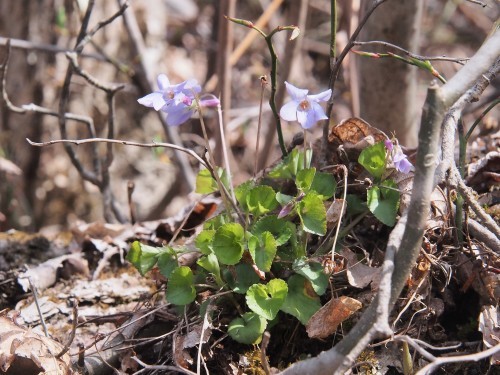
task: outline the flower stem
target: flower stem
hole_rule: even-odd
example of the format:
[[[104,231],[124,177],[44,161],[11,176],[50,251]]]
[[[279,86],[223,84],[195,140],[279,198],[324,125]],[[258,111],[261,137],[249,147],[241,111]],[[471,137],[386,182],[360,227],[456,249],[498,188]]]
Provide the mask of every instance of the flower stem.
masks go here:
[[[253,177],[255,178],[257,173],[258,161],[259,150],[260,134],[261,129],[262,111],[264,92],[264,88],[267,83],[267,79],[265,75],[260,77],[261,85],[261,92],[259,108],[258,125],[257,133],[256,146],[255,154],[254,167],[254,172]]]
[[[275,120],[278,139],[282,154],[283,157],[287,156],[287,152],[284,141],[283,136],[280,118],[278,111],[277,111],[275,99],[277,88],[276,89],[277,73],[277,56],[274,49],[271,38],[273,34],[269,34],[265,39],[269,49],[271,56],[271,74],[270,72],[271,80],[271,95],[269,100],[269,104],[273,113]]]
[[[304,161],[303,165],[304,169],[307,169],[307,130],[305,129],[303,129],[303,147],[304,157]]]
[[[222,111],[220,103],[217,107],[218,116],[219,122],[219,126],[223,156],[225,166],[228,176],[229,184],[229,188],[233,202],[237,201],[236,200],[233,187],[232,181],[232,177],[229,160],[228,155],[226,142],[223,121]]]
[[[267,35],[250,21],[241,19],[232,18],[225,16],[228,20],[255,30],[264,38],[270,52],[271,58],[271,94],[269,102],[272,111],[275,119],[278,141],[282,152],[282,156],[285,157],[288,153],[284,142],[281,125],[280,117],[276,107],[275,99],[277,88],[276,89],[277,73],[277,56],[272,41],[272,36],[278,32],[286,30],[289,31],[293,31],[292,35],[292,39],[296,37],[298,28],[292,25],[288,26],[278,26]]]
[[[210,166],[212,175],[215,180],[217,184],[226,209],[228,210],[232,207],[240,219],[242,223],[244,223],[244,219],[242,215],[239,211],[234,200],[231,197],[225,186],[222,182],[218,173],[216,169],[216,164],[213,155],[213,151],[211,147],[205,125],[201,106],[200,105],[198,99],[196,99],[196,103],[200,116],[200,122],[202,130],[206,145],[209,161]],[[220,135],[223,136],[223,133]]]

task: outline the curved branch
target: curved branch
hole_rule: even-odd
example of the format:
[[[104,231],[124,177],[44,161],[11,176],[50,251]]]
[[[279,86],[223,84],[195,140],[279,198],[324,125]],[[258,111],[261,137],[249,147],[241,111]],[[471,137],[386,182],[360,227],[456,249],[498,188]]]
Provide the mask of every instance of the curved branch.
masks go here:
[[[429,89],[422,116],[412,198],[408,208],[391,233],[384,262],[382,280],[378,294],[353,328],[338,345],[314,358],[299,362],[286,369],[282,374],[343,374],[370,341],[382,333],[386,332],[388,314],[402,290],[419,253],[429,211],[431,193],[435,186],[434,179],[440,136],[440,129],[446,114],[457,100],[472,87],[494,64],[500,54],[500,32],[497,27],[493,36],[489,38],[457,75],[440,88],[434,82]]]

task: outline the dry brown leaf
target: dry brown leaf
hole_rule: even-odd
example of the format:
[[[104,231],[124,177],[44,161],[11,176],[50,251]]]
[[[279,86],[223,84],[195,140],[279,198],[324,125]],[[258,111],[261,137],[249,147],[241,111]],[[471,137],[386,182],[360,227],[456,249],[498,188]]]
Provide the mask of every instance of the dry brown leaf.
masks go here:
[[[356,254],[347,248],[344,248],[339,251],[339,255],[343,256],[347,260],[347,264],[346,271],[349,284],[357,288],[363,288],[367,286],[372,282],[374,282],[372,285],[372,289],[375,290],[377,289],[381,273],[381,267],[371,267],[364,264],[358,261]]]
[[[363,148],[370,144],[374,144],[389,138],[382,131],[370,125],[365,121],[359,118],[351,118],[344,120],[336,126],[331,129],[328,138],[329,142],[334,143],[343,144],[345,147],[357,145],[362,146],[362,142],[366,142],[366,144]]]
[[[49,260],[33,268],[29,268],[27,271],[20,274],[17,280],[18,284],[27,292],[30,288],[29,279],[31,278],[32,283],[41,291],[55,284],[57,280],[58,273],[58,269],[62,267],[63,263],[71,259],[75,262],[79,264],[84,273],[88,273],[87,261],[83,257],[81,253],[76,253],[74,254],[64,255]]]
[[[328,337],[335,332],[340,323],[346,320],[362,307],[362,303],[357,300],[343,295],[342,297],[333,299],[326,304],[311,317],[306,326],[307,333],[310,338],[317,338],[319,339]]]
[[[479,330],[483,335],[483,343],[486,349],[488,349],[500,343],[500,312],[496,306],[490,305],[484,306],[479,316]],[[490,365],[500,365],[500,352],[498,352],[490,357]]]
[[[327,211],[326,215],[327,223],[330,224],[336,224],[340,219],[341,218],[341,214],[345,214],[346,210],[345,204],[343,199],[335,199],[331,204]],[[344,205],[344,212],[342,212],[342,208]]]
[[[67,353],[60,358],[54,357],[63,350],[63,346],[59,343],[36,332],[18,325],[10,318],[6,316],[0,316],[0,372],[4,373],[29,374],[35,373],[40,374],[71,374],[70,356]]]

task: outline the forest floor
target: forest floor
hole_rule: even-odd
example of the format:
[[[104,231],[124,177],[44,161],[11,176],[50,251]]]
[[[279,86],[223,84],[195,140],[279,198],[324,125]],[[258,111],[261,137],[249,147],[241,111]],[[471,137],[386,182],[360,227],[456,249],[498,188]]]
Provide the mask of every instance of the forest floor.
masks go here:
[[[103,222],[100,195],[96,188],[84,183],[61,148],[44,148],[35,179],[23,181],[21,176],[28,168],[9,146],[1,146],[0,150],[10,150],[19,168],[0,155],[0,198],[8,193],[13,204],[0,204],[0,287],[0,371],[9,368],[12,373],[70,373],[70,369],[92,373],[154,373],[266,374],[281,371],[291,364],[332,348],[354,326],[377,292],[380,271],[391,229],[370,214],[357,218],[347,215],[341,219],[342,228],[347,228],[334,253],[317,251],[332,237],[334,224],[329,223],[327,237],[307,236],[307,255],[321,265],[329,283],[321,299],[322,313],[305,326],[294,317],[281,311],[269,327],[263,342],[253,345],[241,344],[229,337],[226,330],[245,302],[241,294],[226,299],[205,286],[214,284],[210,276],[199,286],[196,300],[182,309],[166,301],[167,280],[156,266],[143,276],[126,258],[134,241],[153,247],[169,246],[189,249],[179,259],[180,264],[195,268],[200,254],[193,245],[205,222],[221,213],[223,204],[219,195],[188,194],[184,185],[172,183],[183,178],[170,153],[116,147],[112,174],[117,201],[127,202],[126,181],[136,181],[135,202],[123,203],[124,211],[136,212],[136,222],[120,224]],[[433,192],[431,213],[425,231],[421,252],[403,292],[390,315],[394,334],[414,338],[432,355],[443,356],[476,353],[499,343],[500,254],[468,231],[466,221],[461,242],[453,219],[456,193],[443,184]],[[142,29],[152,33],[157,26],[169,30],[168,46],[152,54],[162,70],[176,72],[175,79],[193,76],[209,82],[215,68],[209,66],[211,51],[206,29],[211,29],[212,6],[199,3],[199,14],[187,20],[180,17],[167,24],[146,5],[141,8],[150,23],[139,22]],[[239,184],[251,178],[254,158],[253,149],[257,136],[254,125],[260,90],[254,83],[270,62],[262,56],[263,45],[257,44],[234,66],[233,108],[243,108],[241,116],[236,109],[227,136],[235,166],[234,179]],[[495,221],[500,222],[499,174],[500,170],[500,134],[497,117],[486,116],[467,144],[466,184],[475,191],[475,199]],[[424,24],[423,47],[425,54],[471,55],[488,31],[483,24],[486,16],[469,12],[463,3],[457,10],[458,17],[427,15]],[[162,137],[158,119],[142,108],[131,114],[141,91],[138,77],[117,100],[118,138],[148,141]],[[327,13],[313,1],[307,23],[321,41],[304,48],[298,71],[312,74],[308,79],[313,92],[328,79],[328,46],[322,33],[327,25]],[[403,374],[404,344],[389,337],[373,343],[360,355],[350,373],[369,374]],[[330,153],[335,154],[340,146],[359,145],[352,150],[356,156],[340,164],[349,171],[348,184],[351,194],[365,200],[369,182],[360,171],[357,157],[366,145],[363,141],[380,133],[373,123],[360,134],[336,138]],[[500,374],[500,353],[484,360],[443,366],[437,374]],[[93,92],[82,90],[71,106],[101,121],[106,117]],[[123,46],[120,30],[113,28],[101,44],[124,60],[132,61],[136,55]],[[335,115],[339,118],[353,118],[350,88],[343,82],[336,94]],[[180,133],[183,142],[202,155],[204,147],[193,120]],[[65,65],[55,60],[52,80],[45,81],[47,102],[60,87]],[[431,26],[440,20],[443,33],[462,36],[466,43],[435,39]],[[125,73],[109,66],[101,72],[103,81],[133,80]],[[17,132],[18,118],[12,117],[8,132],[13,145],[24,144],[25,133]],[[407,196],[401,200],[400,211],[404,210],[411,192],[412,172],[398,186]],[[41,138],[57,139],[57,123],[46,123]],[[429,362],[411,348],[410,355],[415,371]],[[267,150],[268,164],[280,158],[278,145]],[[484,109],[484,103],[468,112],[467,123],[477,118]],[[451,77],[458,67],[437,63],[438,70]],[[340,187],[344,179],[340,167],[329,172]],[[30,194],[20,196],[34,186],[32,207],[23,211]],[[99,63],[91,62],[85,68],[100,75]],[[290,142],[295,133],[291,127],[285,129],[285,138]],[[309,137],[316,143],[321,136],[318,128]],[[13,63],[8,76],[22,75]],[[475,220],[474,213],[466,208],[466,220]],[[260,12],[249,5],[247,10],[257,18]],[[409,161],[414,161],[415,149],[408,149]],[[285,16],[278,14],[272,22],[283,22]],[[265,177],[272,167],[262,169],[260,177]],[[246,31],[236,30],[237,38],[243,38]],[[341,188],[328,205],[340,198]],[[90,149],[84,148],[81,156],[85,159]],[[58,37],[64,41],[67,36],[61,32]],[[159,35],[150,35],[149,44]],[[431,0],[430,7],[441,3]],[[200,314],[202,306],[208,313]]]

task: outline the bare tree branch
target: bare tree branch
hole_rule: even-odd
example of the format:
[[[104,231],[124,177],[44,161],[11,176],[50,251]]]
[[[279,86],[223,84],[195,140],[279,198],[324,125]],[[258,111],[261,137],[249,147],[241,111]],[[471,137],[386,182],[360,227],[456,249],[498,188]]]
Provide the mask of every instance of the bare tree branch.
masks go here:
[[[372,339],[385,332],[386,323],[380,319],[387,319],[387,312],[391,309],[402,290],[419,253],[429,210],[431,193],[435,186],[434,178],[440,137],[440,131],[445,115],[459,98],[477,83],[481,78],[494,64],[500,54],[500,30],[496,29],[494,35],[488,39],[465,66],[446,84],[440,88],[435,83],[430,86],[422,116],[413,189],[410,205],[390,235],[383,267],[383,278],[378,294],[357,323],[338,345],[316,357],[295,364],[281,373],[286,374],[342,374]],[[387,283],[388,277],[392,272],[391,282]],[[386,297],[390,286],[390,298]]]

